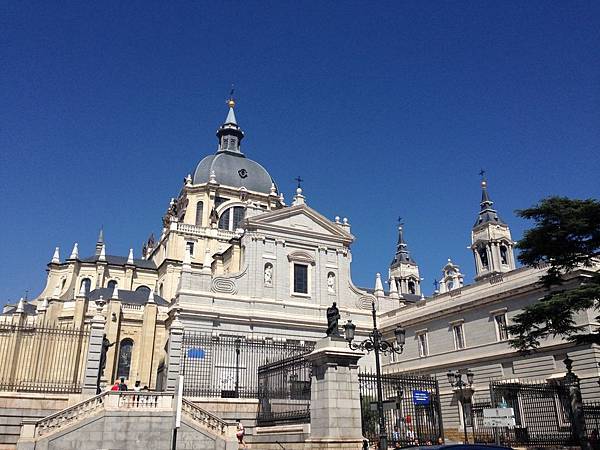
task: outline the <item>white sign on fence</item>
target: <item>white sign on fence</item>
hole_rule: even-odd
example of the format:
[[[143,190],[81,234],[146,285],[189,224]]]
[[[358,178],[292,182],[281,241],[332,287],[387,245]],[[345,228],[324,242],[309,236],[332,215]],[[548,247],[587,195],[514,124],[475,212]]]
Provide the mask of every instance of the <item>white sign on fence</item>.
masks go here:
[[[489,418],[483,417],[483,427],[510,427],[516,425],[514,417],[487,417]]]
[[[515,426],[514,409],[512,408],[487,408],[483,410],[483,427],[506,427]]]

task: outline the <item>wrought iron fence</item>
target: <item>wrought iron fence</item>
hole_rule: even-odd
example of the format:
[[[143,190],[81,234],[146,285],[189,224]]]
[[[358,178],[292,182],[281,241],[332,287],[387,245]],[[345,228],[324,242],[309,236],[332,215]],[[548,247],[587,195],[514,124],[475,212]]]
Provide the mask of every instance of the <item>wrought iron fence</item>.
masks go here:
[[[308,423],[310,418],[311,372],[311,364],[305,359],[304,355],[299,355],[263,365],[258,368],[259,398],[259,408],[257,420],[259,425],[264,426],[286,423]]]
[[[593,449],[596,449],[600,447],[600,402],[583,402],[583,411],[585,419],[586,434],[588,438]]]
[[[212,397],[227,397],[258,398],[259,394],[258,375],[259,366],[290,357],[308,353],[313,350],[315,344],[309,343],[303,344],[288,342],[281,342],[265,339],[247,338],[240,336],[214,336],[208,333],[185,331],[182,344],[184,384],[184,395],[189,396]]]
[[[576,445],[577,438],[573,433],[573,428],[571,424],[572,414],[569,393],[569,386],[563,379],[551,383],[544,381],[513,382],[495,381],[490,382],[490,393],[491,403],[475,403],[472,408],[473,420],[473,434],[476,443],[494,443],[496,431],[501,443],[510,446],[517,446],[521,445],[545,447]],[[483,426],[483,409],[497,406],[503,404],[514,410],[515,418],[515,426],[494,428]]]
[[[89,329],[78,329],[55,325],[48,325],[41,327],[26,325],[0,324],[0,390],[28,392],[49,392],[72,393],[80,392],[84,369],[89,337]]]
[[[436,379],[431,377],[403,374],[387,374],[381,376],[382,391],[384,406],[384,415],[388,437],[388,442],[395,446],[398,441],[402,447],[411,446],[418,444],[437,443],[438,439],[444,437],[438,383]],[[377,441],[379,433],[378,427],[377,396],[377,375],[368,373],[360,373],[359,376],[363,435],[371,441]]]

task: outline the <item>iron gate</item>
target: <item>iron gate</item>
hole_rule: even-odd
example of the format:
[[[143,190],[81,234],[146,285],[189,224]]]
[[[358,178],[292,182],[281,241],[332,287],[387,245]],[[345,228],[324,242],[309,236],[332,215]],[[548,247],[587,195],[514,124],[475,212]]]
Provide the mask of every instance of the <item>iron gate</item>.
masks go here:
[[[438,439],[443,437],[443,430],[438,382],[433,377],[399,374],[387,374],[381,376],[382,390],[384,406],[384,415],[388,440],[393,446],[398,441],[402,447],[418,444],[437,443]],[[373,442],[377,441],[379,434],[377,404],[377,376],[373,374],[361,373],[359,376],[363,435]]]
[[[259,396],[259,407],[257,421],[259,426],[266,426],[289,423],[308,423],[310,419],[311,371],[312,367],[310,362],[305,359],[305,355],[298,355],[275,362],[263,365],[258,368]]]
[[[275,341],[262,338],[249,338],[237,336],[217,336],[203,332],[186,331],[183,336],[182,351],[184,382],[184,396],[201,397],[258,398],[258,367],[269,362],[276,361],[293,356],[308,353],[314,348],[313,344],[302,344],[295,342]]]
[[[559,446],[576,445],[577,438],[573,433],[571,422],[572,414],[569,393],[569,386],[563,379],[554,382],[539,381],[521,382],[491,381],[490,386],[490,393],[491,403],[475,403],[472,408],[473,418],[473,432],[475,441],[481,443],[493,443],[495,439],[494,428],[487,428],[483,426],[483,409],[503,405],[514,409],[515,419],[515,427],[498,428],[499,439],[502,444],[513,446],[525,445],[540,446]]]

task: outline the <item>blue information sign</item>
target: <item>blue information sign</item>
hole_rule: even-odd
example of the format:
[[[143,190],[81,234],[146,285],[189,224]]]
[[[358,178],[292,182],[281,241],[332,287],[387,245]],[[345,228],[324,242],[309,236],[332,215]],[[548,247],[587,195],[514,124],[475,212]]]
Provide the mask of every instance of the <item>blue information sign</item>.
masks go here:
[[[429,405],[430,403],[430,393],[426,391],[414,390],[413,391],[412,395],[413,397],[413,403],[416,405]]]

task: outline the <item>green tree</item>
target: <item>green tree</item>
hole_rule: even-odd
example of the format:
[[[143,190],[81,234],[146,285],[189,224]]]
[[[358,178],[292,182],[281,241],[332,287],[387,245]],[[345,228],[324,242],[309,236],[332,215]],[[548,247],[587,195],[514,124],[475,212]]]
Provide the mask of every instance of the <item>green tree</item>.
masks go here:
[[[593,199],[581,200],[562,197],[549,197],[528,209],[517,211],[518,216],[535,221],[535,226],[527,231],[517,245],[520,250],[519,260],[525,265],[538,266],[547,263],[549,267],[547,273],[541,277],[540,281],[547,290],[547,294],[537,302],[524,308],[524,310],[513,318],[514,324],[507,328],[512,335],[511,346],[523,352],[535,351],[540,345],[542,340],[550,336],[562,336],[573,342],[600,344],[600,328],[592,329],[576,326],[575,316],[578,312],[589,309],[600,310],[600,273],[594,273],[576,288],[566,289],[561,287],[567,275],[577,268],[589,268],[599,261],[600,249],[600,202]],[[600,316],[596,316],[596,322],[600,322]]]

